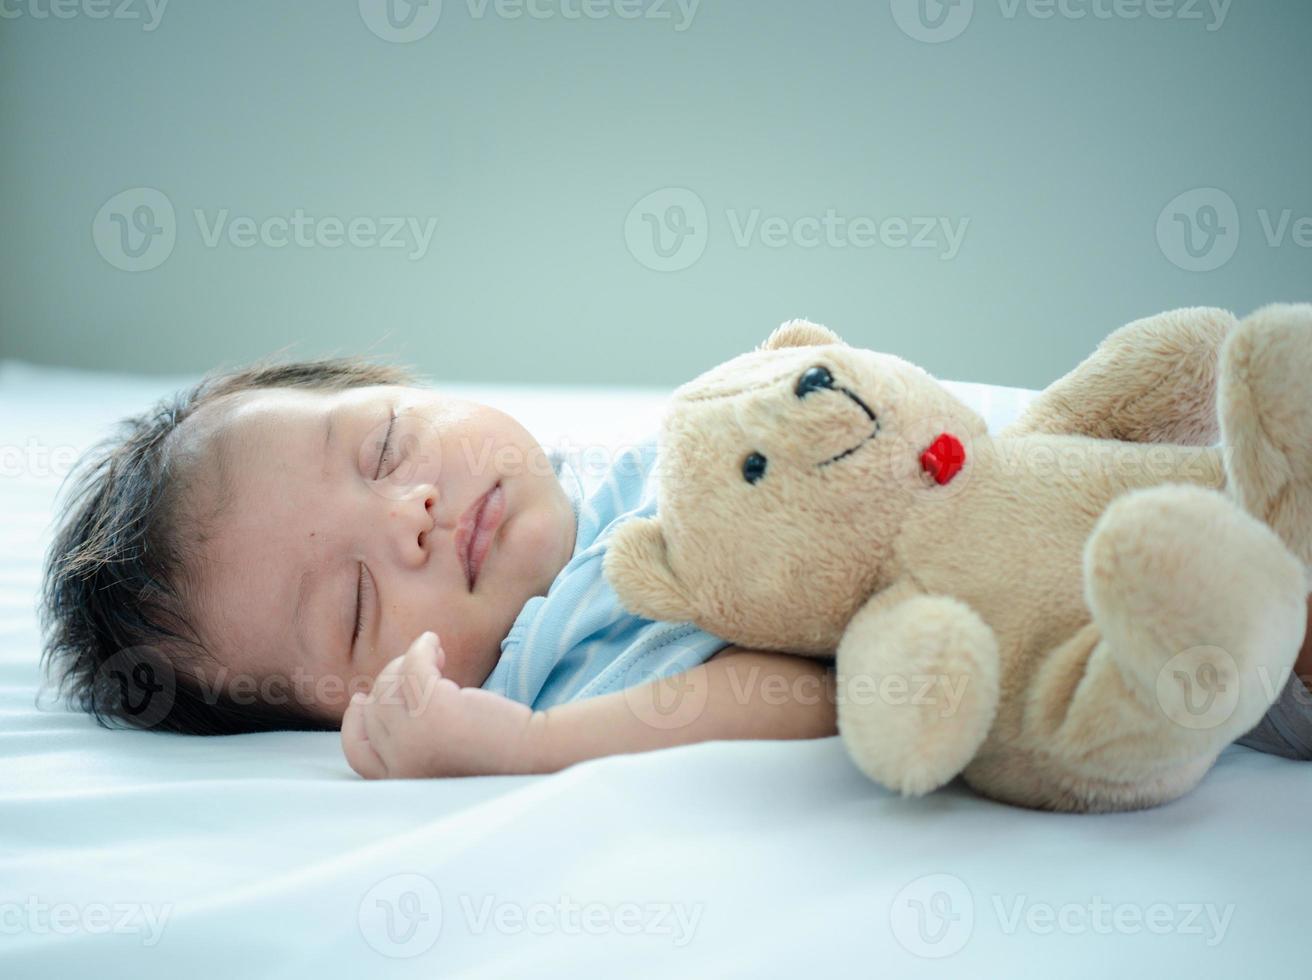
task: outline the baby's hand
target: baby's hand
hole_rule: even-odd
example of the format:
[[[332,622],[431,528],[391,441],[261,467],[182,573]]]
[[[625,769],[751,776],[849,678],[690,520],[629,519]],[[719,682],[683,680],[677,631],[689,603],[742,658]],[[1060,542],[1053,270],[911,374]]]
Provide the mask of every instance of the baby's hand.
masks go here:
[[[446,658],[435,633],[426,632],[401,656],[390,662],[377,676],[370,692],[354,694],[342,720],[341,734],[343,750],[351,767],[364,778],[405,778],[513,773],[529,771],[528,757],[532,742],[528,734],[533,711],[527,706],[479,688],[462,688],[441,674]]]

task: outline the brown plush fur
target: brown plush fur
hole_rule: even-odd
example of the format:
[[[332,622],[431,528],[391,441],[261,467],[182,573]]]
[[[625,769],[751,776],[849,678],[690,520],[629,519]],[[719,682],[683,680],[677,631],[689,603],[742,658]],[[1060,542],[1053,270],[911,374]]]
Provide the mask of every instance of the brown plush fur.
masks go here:
[[[840,732],[856,764],[879,783],[908,794],[926,793],[959,775],[985,795],[1027,807],[1092,811],[1148,807],[1175,798],[1196,785],[1224,746],[1257,723],[1284,683],[1303,639],[1312,523],[1312,306],[1275,306],[1238,323],[1225,311],[1192,308],[1135,322],[1112,334],[1086,361],[1043,393],[1016,424],[998,435],[924,371],[894,356],[848,346],[832,331],[801,320],[782,325],[761,345],[676,390],[661,428],[658,517],[630,521],[617,531],[606,558],[606,573],[628,609],[657,619],[690,620],[737,645],[837,658]],[[965,467],[942,486],[920,466],[921,453],[943,432],[965,446]],[[806,371],[826,368],[828,384],[798,386]],[[743,468],[751,453],[766,459],[751,481]]]

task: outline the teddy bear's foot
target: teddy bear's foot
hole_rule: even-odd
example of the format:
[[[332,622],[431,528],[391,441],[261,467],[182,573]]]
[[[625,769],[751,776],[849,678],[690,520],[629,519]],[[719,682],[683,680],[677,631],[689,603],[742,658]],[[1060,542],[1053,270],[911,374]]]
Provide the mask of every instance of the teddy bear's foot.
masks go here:
[[[1306,580],[1299,562],[1270,530],[1222,494],[1196,487],[1169,485],[1130,493],[1116,500],[1097,524],[1084,552],[1086,595],[1096,624],[1124,681],[1156,726],[1158,741],[1201,752],[1218,750],[1256,725],[1283,687],[1303,639],[1306,622]],[[1099,695],[1117,697],[1113,689]]]
[[[997,643],[992,631],[971,608],[952,598],[920,594],[896,586],[868,601],[850,622],[837,649],[838,727],[850,755],[862,771],[883,786],[905,795],[922,795],[947,783],[965,767],[986,738],[998,707],[999,665]]]
[[[1131,492],[1117,499],[1099,520],[1085,548],[1085,593],[1094,621],[1051,654],[1040,667],[1027,700],[1023,728],[1030,755],[1028,765],[1001,754],[992,761],[985,752],[966,774],[1012,802],[1055,809],[1094,811],[1134,809],[1166,802],[1192,789],[1226,745],[1253,727],[1281,691],[1302,641],[1306,614],[1303,569],[1272,531],[1219,492],[1191,486],[1169,485]]]
[[[1312,562],[1312,304],[1277,304],[1260,309],[1244,320],[1223,348],[1219,406],[1224,440],[1228,482],[1234,496],[1248,512],[1270,525],[1307,568]]]

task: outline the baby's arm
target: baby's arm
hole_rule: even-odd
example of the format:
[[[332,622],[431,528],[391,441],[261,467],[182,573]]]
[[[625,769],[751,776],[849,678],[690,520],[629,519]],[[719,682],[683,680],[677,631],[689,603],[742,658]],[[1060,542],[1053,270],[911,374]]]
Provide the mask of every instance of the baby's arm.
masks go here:
[[[365,778],[410,778],[430,776],[548,773],[587,759],[718,739],[783,739],[820,737],[837,734],[833,676],[822,663],[799,657],[727,647],[707,662],[684,673],[609,694],[536,712],[522,704],[478,688],[461,688],[440,675],[445,659],[435,635],[428,633],[380,673],[370,694],[354,697],[342,722],[342,745],[351,767]]]
[[[553,772],[577,762],[606,755],[636,752],[717,739],[795,739],[818,738],[837,734],[833,674],[820,662],[797,656],[751,650],[729,646],[704,663],[685,672],[611,694],[558,706],[535,714],[530,724],[530,772]]]

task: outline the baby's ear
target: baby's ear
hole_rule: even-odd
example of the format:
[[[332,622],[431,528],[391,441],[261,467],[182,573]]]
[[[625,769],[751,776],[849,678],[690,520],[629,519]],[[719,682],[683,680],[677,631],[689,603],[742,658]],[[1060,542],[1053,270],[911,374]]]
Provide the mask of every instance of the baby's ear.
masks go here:
[[[629,519],[612,534],[603,562],[604,572],[625,608],[630,612],[650,619],[680,622],[693,619],[693,609],[668,562],[668,553],[658,517]]]
[[[757,349],[761,351],[793,347],[813,346],[845,343],[836,333],[826,327],[801,319],[786,322],[775,329],[771,334]]]

